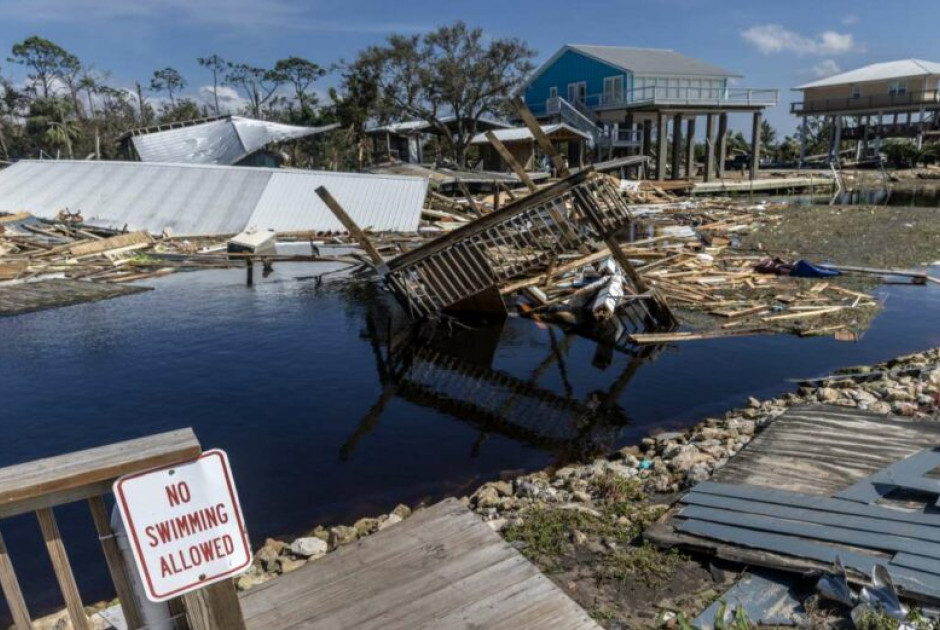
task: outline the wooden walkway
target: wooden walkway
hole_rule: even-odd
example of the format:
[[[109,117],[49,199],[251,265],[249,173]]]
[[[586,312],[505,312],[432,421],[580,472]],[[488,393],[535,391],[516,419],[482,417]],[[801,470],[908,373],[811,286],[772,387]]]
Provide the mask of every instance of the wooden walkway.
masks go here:
[[[660,546],[678,546],[712,554],[737,563],[802,572],[829,569],[833,554],[842,556],[852,581],[862,581],[876,563],[888,565],[898,583],[912,597],[935,603],[940,592],[940,577],[919,564],[911,566],[911,552],[927,553],[928,548],[940,558],[940,546],[906,539],[917,525],[924,525],[917,532],[927,531],[926,526],[939,529],[936,512],[929,511],[921,515],[860,503],[848,505],[832,498],[856,483],[916,453],[940,445],[940,423],[881,416],[848,408],[818,405],[793,407],[769,425],[708,482],[700,484],[658,523],[649,529],[645,535]],[[932,528],[927,540],[938,540]],[[902,507],[916,507],[899,500]]]
[[[844,407],[821,405],[792,407],[756,437],[736,456],[713,476],[714,481],[737,484],[755,485],[810,494],[831,496],[860,480],[920,450],[940,445],[940,423],[892,418]]]
[[[241,602],[248,630],[287,629],[333,630],[506,629],[600,630],[598,626],[579,606],[481,520],[452,498],[413,515],[407,520],[335,552],[296,571],[243,593]]]
[[[146,287],[100,283],[63,279],[44,281],[0,286],[0,316],[11,316],[41,310],[101,300],[152,290]]]

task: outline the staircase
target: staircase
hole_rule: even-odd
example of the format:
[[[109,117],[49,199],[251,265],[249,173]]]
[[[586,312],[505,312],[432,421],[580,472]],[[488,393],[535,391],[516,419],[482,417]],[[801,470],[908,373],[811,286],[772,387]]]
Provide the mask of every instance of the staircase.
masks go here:
[[[573,104],[560,97],[548,100],[547,113],[557,116],[559,121],[587,134],[592,138],[589,144],[592,148],[598,145],[606,135],[604,125],[597,116],[582,103],[578,102]]]

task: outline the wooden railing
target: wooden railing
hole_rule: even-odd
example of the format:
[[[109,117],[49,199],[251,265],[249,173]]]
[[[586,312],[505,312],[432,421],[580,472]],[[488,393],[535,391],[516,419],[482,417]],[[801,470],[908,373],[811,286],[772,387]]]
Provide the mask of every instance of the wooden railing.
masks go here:
[[[791,114],[805,114],[859,110],[874,110],[880,108],[892,108],[923,105],[930,105],[940,103],[940,91],[934,90],[918,91],[891,94],[881,94],[861,95],[857,97],[848,97],[825,99],[817,99],[791,103]]]
[[[191,461],[201,454],[200,445],[192,429],[184,429],[35,461],[0,469],[0,520],[34,511],[73,627],[77,630],[88,630],[90,626],[54,513],[54,507],[85,500],[88,504],[115,590],[129,628],[144,628],[142,619],[110,520],[105,498],[110,493],[113,482],[124,475]],[[201,630],[239,628],[240,613],[233,583],[226,580],[170,603],[171,609],[187,620],[192,630]],[[32,629],[32,621],[8,550],[0,534],[0,584],[17,630]]]

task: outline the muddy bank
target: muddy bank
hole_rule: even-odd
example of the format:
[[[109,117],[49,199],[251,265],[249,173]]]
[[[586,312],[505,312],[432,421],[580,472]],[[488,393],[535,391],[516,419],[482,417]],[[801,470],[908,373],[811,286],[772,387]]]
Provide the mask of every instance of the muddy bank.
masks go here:
[[[826,261],[846,265],[905,268],[929,264],[940,259],[940,225],[935,208],[850,206],[794,206],[778,213],[780,220],[760,230],[746,235],[741,240],[740,249],[759,251],[789,259],[807,258],[817,262]]]

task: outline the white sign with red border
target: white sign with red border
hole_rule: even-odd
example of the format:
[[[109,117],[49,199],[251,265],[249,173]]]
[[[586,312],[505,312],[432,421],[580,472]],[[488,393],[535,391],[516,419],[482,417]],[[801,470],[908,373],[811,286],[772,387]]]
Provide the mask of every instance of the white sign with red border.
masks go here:
[[[134,556],[148,599],[155,602],[162,602],[238,574],[247,569],[252,560],[249,542],[228,459],[224,451],[216,449],[205,452],[195,461],[123,477],[115,482],[114,489],[118,507],[129,537]]]

